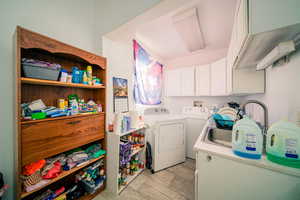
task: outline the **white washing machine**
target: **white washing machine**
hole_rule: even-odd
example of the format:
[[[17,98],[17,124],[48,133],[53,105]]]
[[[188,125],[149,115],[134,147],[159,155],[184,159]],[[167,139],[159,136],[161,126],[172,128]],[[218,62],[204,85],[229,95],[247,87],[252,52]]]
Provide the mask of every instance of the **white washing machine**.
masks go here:
[[[167,168],[180,163],[185,162],[186,156],[186,148],[185,121],[185,117],[182,115],[176,115],[170,114],[168,110],[164,108],[149,108],[144,111],[144,115],[145,123],[149,125],[147,135],[147,139],[151,145],[152,149],[152,158],[153,162],[152,167],[154,172]]]

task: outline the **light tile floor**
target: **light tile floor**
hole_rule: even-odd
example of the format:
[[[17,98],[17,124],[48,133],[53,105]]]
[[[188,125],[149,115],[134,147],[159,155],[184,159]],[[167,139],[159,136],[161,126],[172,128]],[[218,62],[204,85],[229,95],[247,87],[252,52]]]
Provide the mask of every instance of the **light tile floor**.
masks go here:
[[[94,200],[194,200],[194,179],[195,161],[188,158],[186,162],[153,174],[148,170],[146,170],[133,181],[119,196],[115,196],[111,194],[106,191],[102,192],[99,196],[95,197]]]

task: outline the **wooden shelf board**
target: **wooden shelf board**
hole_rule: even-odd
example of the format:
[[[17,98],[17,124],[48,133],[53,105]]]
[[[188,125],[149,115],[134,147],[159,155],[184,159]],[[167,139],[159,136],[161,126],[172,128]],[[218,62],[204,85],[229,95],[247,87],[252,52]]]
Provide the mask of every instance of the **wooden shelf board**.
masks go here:
[[[21,121],[22,126],[24,124],[29,124],[42,122],[49,121],[61,120],[74,118],[83,117],[87,117],[95,115],[97,115],[106,114],[103,112],[99,112],[101,113],[95,113],[97,114],[91,113],[86,113],[74,115],[68,116],[59,117],[51,118],[47,118],[39,120],[31,120],[25,121],[27,120]]]
[[[46,184],[32,191],[28,192],[24,192],[21,194],[21,198],[24,198],[42,189],[59,180],[79,170],[99,160],[105,157],[105,155],[103,155],[99,157],[91,160],[86,163],[79,166],[73,168],[68,171],[64,171],[57,177],[53,179],[52,179]]]
[[[123,186],[122,185],[118,191],[118,193],[121,193],[134,179],[144,171],[144,169],[139,169],[135,174],[131,176],[129,174],[129,177],[127,179],[127,184]]]
[[[99,188],[96,192],[92,194],[88,194],[83,196],[78,199],[79,200],[91,200],[101,193],[105,188],[105,184]]]
[[[23,83],[37,85],[47,85],[51,86],[66,87],[84,88],[91,89],[102,89],[106,87],[103,85],[89,85],[83,84],[69,83],[57,81],[46,80],[30,78],[21,77],[21,82]]]

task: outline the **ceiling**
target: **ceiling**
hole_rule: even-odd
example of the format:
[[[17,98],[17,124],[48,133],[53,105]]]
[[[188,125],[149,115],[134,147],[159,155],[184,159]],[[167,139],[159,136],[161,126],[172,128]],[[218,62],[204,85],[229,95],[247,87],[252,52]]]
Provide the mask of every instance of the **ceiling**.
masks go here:
[[[144,14],[146,16],[139,16],[130,23],[124,25],[114,32],[108,35],[122,40],[122,38],[131,41],[129,38],[133,36],[145,46],[161,58],[165,60],[170,60],[179,57],[202,53],[202,55],[206,51],[213,52],[213,50],[228,48],[230,40],[233,23],[236,0],[191,0],[187,1],[177,0],[165,0]],[[187,45],[175,27],[172,18],[177,14],[191,8],[196,8],[201,32],[204,40],[205,48],[193,52],[189,51]],[[160,9],[163,4],[165,9]],[[134,20],[140,22],[134,24]],[[159,11],[165,11],[163,12],[157,12]]]

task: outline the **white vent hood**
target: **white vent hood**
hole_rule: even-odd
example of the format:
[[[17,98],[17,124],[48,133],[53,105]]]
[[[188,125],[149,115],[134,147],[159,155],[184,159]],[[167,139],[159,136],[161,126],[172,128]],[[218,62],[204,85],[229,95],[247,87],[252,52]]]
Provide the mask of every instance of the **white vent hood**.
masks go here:
[[[257,70],[261,70],[266,68],[270,66],[275,62],[282,58],[282,57],[286,56],[292,52],[295,51],[295,45],[294,41],[291,40],[291,41],[282,42],[280,43],[269,53],[259,62],[256,68]]]
[[[177,14],[173,16],[173,23],[177,32],[178,32],[181,37],[185,43],[189,51],[192,52],[202,49],[205,47],[203,36],[200,27],[199,20],[196,8],[193,8]]]
[[[279,43],[291,40],[293,40],[297,37],[300,32],[300,24],[297,24],[289,26],[283,28],[277,29],[270,31],[248,36],[248,37],[244,46],[241,51],[236,63],[238,67],[239,68],[243,68],[256,67],[258,63],[262,61],[262,59],[270,53]]]

